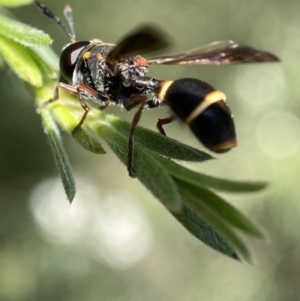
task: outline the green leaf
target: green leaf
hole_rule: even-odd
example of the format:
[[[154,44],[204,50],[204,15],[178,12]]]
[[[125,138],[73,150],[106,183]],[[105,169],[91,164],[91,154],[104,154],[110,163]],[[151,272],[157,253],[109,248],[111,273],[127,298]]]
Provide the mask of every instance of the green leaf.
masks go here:
[[[191,184],[195,185],[199,187],[208,187],[219,190],[227,192],[242,193],[259,191],[265,188],[269,184],[265,182],[247,182],[227,180],[205,175],[201,173],[190,170],[170,160],[168,160],[162,157],[157,158],[164,167],[175,177]]]
[[[180,187],[189,192],[189,194],[194,196],[195,199],[204,206],[205,206],[215,214],[218,218],[222,219],[227,223],[236,228],[243,231],[248,234],[260,239],[265,239],[264,235],[261,229],[257,226],[241,213],[231,205],[229,204],[220,197],[211,191],[206,188],[202,187],[197,187],[188,183],[184,182],[180,180],[176,180],[179,186]]]
[[[170,174],[163,168],[147,149],[135,145],[134,156],[134,171],[137,178],[170,210],[177,211],[181,209],[181,197],[178,191],[177,186]],[[94,120],[95,114],[88,114],[87,118],[82,128],[86,128],[89,139],[92,137],[89,133],[89,129],[96,134],[95,138],[100,137],[107,143],[112,150],[123,163],[127,166],[128,146],[128,135],[118,132],[106,119],[106,114],[101,113],[96,120],[95,118]],[[71,133],[79,121],[82,116],[83,112],[82,108],[78,105],[78,101],[75,101],[70,97],[61,101],[57,101],[51,104],[51,110],[60,126],[65,130]],[[74,115],[78,117],[78,119],[74,119]],[[76,135],[79,140],[80,136]]]
[[[225,240],[210,226],[185,205],[183,205],[181,212],[177,213],[171,213],[190,233],[210,247],[221,253],[239,261],[239,257],[236,250]]]
[[[238,254],[246,261],[250,263],[252,262],[252,257],[251,252],[248,246],[244,242],[235,232],[228,223],[221,218],[210,208],[201,202],[199,202],[199,196],[196,196],[187,190],[187,189],[180,186],[180,190],[182,195],[184,204],[186,205],[202,219],[209,225],[226,240],[236,249]],[[218,244],[221,242],[217,242],[217,246]]]
[[[88,135],[87,132],[86,133],[81,127],[73,136],[79,144],[85,148],[86,149],[94,153],[99,154],[105,154],[106,152],[102,146],[97,139],[93,137],[92,133],[90,133],[90,130]]]
[[[4,37],[11,40],[24,46],[33,47],[47,46],[51,44],[52,40],[49,35],[40,30],[34,28],[17,21],[11,19],[5,16],[0,15],[0,36]]]
[[[41,72],[43,76],[49,79],[57,79],[57,72],[52,70],[57,70],[58,68],[58,59],[56,55],[50,47],[45,47],[41,48],[27,49],[27,51],[31,54],[32,58],[36,61],[40,68]]]
[[[44,109],[49,109],[57,120],[62,120],[62,128],[71,133],[78,124],[78,122],[70,110],[67,110],[60,105],[60,101],[58,100],[51,103],[46,102],[53,97],[54,86],[51,82],[50,84],[46,83],[43,88],[33,89],[36,96],[36,101],[38,105],[39,111],[43,112]],[[91,134],[89,129],[83,126],[73,136],[79,144],[88,150],[94,153],[99,154],[105,154],[106,152],[103,148],[98,139],[94,137],[94,134]],[[65,101],[67,103],[73,103],[79,102],[72,96],[67,94]],[[79,113],[83,114],[82,108]]]
[[[264,237],[259,228],[249,221],[234,208],[205,187],[210,182],[217,183],[212,185],[226,190],[227,180],[218,179],[214,182],[212,177],[205,178],[202,174],[198,179],[195,172],[191,175],[186,173],[185,168],[159,155],[159,147],[155,152],[147,148],[141,139],[139,143],[135,143],[134,154],[134,171],[137,177],[171,212],[188,230],[205,243],[215,249],[235,259],[243,258],[247,261],[251,262],[251,253],[248,247],[235,231],[235,228],[260,238]],[[115,117],[91,108],[82,128],[88,137],[93,137],[97,140],[101,137],[108,145],[122,162],[127,166],[129,123],[122,123]],[[83,111],[77,100],[62,93],[61,100],[52,103],[48,107],[61,127],[71,133],[82,117]],[[246,189],[262,189],[259,185],[250,186],[243,183],[238,188],[239,192],[246,187]],[[50,84],[39,90],[48,91],[51,96],[53,92],[50,88],[54,84]],[[195,183],[200,179],[204,179],[207,183],[203,184]],[[235,189],[234,182],[229,184]],[[169,138],[161,136],[162,140]],[[86,139],[78,136],[79,140]],[[113,125],[116,120],[117,126]]]
[[[29,4],[33,2],[33,0],[0,0],[0,5],[6,6],[9,7],[14,7],[18,6],[25,5]]]
[[[4,68],[5,64],[4,60],[0,51],[0,68]]]
[[[66,193],[68,199],[71,203],[75,196],[76,190],[75,181],[73,176],[71,167],[61,141],[60,133],[55,121],[52,116],[48,109],[44,109],[41,113],[42,118],[45,132],[48,136],[50,145],[53,153],[55,163],[57,167],[61,177],[64,189]]]
[[[26,50],[30,50],[13,41],[0,36],[0,51],[3,58],[6,62],[20,78],[34,86],[38,87],[42,86],[43,81],[42,78],[42,74],[39,66],[35,60],[32,56],[32,53]]]
[[[136,128],[135,137],[135,144],[142,146],[150,150],[158,153],[169,158],[180,160],[195,162],[200,162],[214,158],[208,154],[204,152],[182,143],[178,141],[162,135],[158,133],[145,128],[140,126]],[[128,137],[130,129],[130,123],[119,118],[113,115],[105,114],[105,120],[113,127],[119,132]],[[103,112],[98,111],[94,117],[95,119],[100,118],[104,119]],[[95,114],[94,110],[91,114]]]
[[[162,203],[165,206],[170,210],[177,212],[181,209],[181,197],[178,191],[178,187],[171,176],[147,150],[136,145],[135,144],[134,153],[134,172],[136,176]],[[97,132],[100,137],[104,139],[120,160],[127,166],[128,154],[128,135],[123,135],[110,126],[105,123],[100,123],[94,124],[93,129]]]
[[[267,184],[263,182],[239,182],[216,178],[192,171],[170,160],[170,158],[192,162],[201,162],[213,158],[209,154],[144,128],[138,127],[135,134],[134,155],[134,172],[136,176],[162,203],[174,216],[185,227],[194,235],[212,248],[235,259],[243,258],[251,262],[251,251],[235,231],[241,231],[259,238],[264,238],[261,230],[238,211],[209,189],[210,188],[231,192],[248,192],[261,190]],[[99,140],[103,139],[123,163],[127,166],[128,146],[130,124],[117,117],[92,109],[81,128],[74,134],[73,132],[84,112],[75,98],[60,91],[60,100],[44,106],[41,111],[44,128],[47,135],[54,155],[54,159],[62,179],[63,185],[70,203],[73,199],[76,191],[75,183],[70,165],[61,140],[58,125],[70,133],[83,147],[95,153],[104,154],[105,152]],[[58,59],[50,48],[33,48],[39,46],[47,46],[52,42],[49,36],[43,32],[29,26],[0,15],[0,59],[7,63],[20,78],[29,83],[39,105],[52,98],[55,84],[47,79],[56,78],[58,63]],[[27,0],[0,0],[0,5],[14,6],[33,2]]]

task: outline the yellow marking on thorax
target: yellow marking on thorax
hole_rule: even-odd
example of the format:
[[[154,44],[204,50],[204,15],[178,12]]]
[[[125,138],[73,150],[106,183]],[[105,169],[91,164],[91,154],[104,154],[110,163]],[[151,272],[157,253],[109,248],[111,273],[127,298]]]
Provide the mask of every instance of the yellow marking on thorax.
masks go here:
[[[91,55],[91,52],[89,51],[87,52],[85,52],[82,56],[83,60],[87,60]]]

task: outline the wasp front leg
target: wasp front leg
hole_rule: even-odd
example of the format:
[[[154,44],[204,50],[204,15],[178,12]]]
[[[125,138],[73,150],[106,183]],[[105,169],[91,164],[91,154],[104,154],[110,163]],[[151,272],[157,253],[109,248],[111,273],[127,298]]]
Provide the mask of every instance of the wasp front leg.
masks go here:
[[[90,109],[85,101],[85,98],[89,98],[99,103],[105,104],[101,106],[102,109],[106,108],[109,101],[96,91],[85,84],[81,83],[75,86],[70,85],[63,82],[58,82],[55,88],[53,98],[50,99],[44,102],[37,107],[37,112],[40,113],[43,108],[53,102],[59,100],[59,89],[61,89],[68,93],[72,95],[77,96],[80,104],[84,111],[84,113],[79,122],[76,126],[72,131],[72,135],[74,136],[83,124]]]
[[[98,93],[98,92],[86,85],[82,83],[79,83],[76,87],[77,94],[79,102],[84,111],[84,113],[76,127],[73,129],[72,133],[73,137],[78,131],[81,127],[85,120],[88,113],[90,109],[86,102],[85,103],[85,98],[89,98],[97,102],[103,102],[103,96]]]
[[[121,91],[120,103],[122,104],[127,111],[129,111],[133,108],[138,107],[138,109],[133,118],[131,123],[129,136],[128,147],[128,159],[127,168],[130,177],[135,178],[133,170],[134,156],[134,138],[135,130],[139,122],[142,115],[143,110],[149,107],[149,102],[148,93],[153,92],[153,78],[147,77],[140,77],[133,80],[125,79],[126,85],[124,85],[124,90]]]
[[[141,118],[141,117],[143,110],[158,107],[162,105],[161,100],[154,96],[149,100],[146,95],[133,95],[128,103],[129,107],[131,108],[140,104],[138,110],[135,114],[132,121],[130,129],[129,140],[128,159],[128,163],[127,168],[130,176],[134,178],[135,178],[134,171],[133,173],[134,151],[134,138],[135,130]],[[162,123],[163,124],[169,123],[169,122],[173,121],[174,117],[171,121]],[[161,130],[160,133],[165,135],[163,128],[161,133]],[[165,120],[166,119],[161,119],[161,121]],[[171,118],[173,117],[169,117],[169,119]]]
[[[142,115],[143,110],[147,108],[148,107],[147,100],[147,96],[145,95],[133,95],[128,103],[130,107],[131,108],[140,105],[132,120],[130,128],[130,131],[128,145],[128,158],[127,169],[130,177],[135,178],[134,171],[133,173],[134,153],[134,138],[135,130],[139,122]],[[127,107],[129,111],[129,107]]]
[[[37,113],[40,113],[44,107],[58,100],[59,98],[59,89],[61,89],[75,96],[79,95],[78,94],[76,87],[74,87],[68,84],[62,82],[58,82],[56,86],[54,91],[53,98],[50,99],[41,103],[36,109]]]
[[[131,90],[132,94],[128,97],[124,96],[124,98],[120,101],[123,105],[126,110],[130,110],[135,107],[139,107],[133,118],[130,129],[129,140],[128,159],[128,163],[127,168],[130,176],[134,178],[135,176],[133,171],[134,153],[134,135],[136,127],[140,120],[143,110],[158,107],[163,105],[162,100],[158,98],[157,92],[160,87],[160,81],[154,78],[150,77],[135,77],[134,81],[130,81],[126,82],[126,87]],[[149,95],[153,96],[149,99]]]

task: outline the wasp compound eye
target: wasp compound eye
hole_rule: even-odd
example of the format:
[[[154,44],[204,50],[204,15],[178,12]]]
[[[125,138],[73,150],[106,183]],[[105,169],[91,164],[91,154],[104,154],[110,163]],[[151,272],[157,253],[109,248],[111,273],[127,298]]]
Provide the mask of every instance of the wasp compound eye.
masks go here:
[[[60,71],[64,78],[71,82],[72,80],[73,73],[75,69],[78,58],[81,53],[86,46],[90,45],[90,42],[86,41],[80,41],[78,42],[72,43],[66,46],[62,51],[60,58]]]
[[[165,100],[167,104],[182,121],[189,125],[190,128],[195,135],[202,144],[212,151],[220,153],[225,152],[236,146],[236,140],[235,129],[232,115],[229,108],[225,102],[226,97],[223,92],[215,90],[213,87],[206,83],[197,79],[188,78],[184,78],[175,81],[170,84],[170,82],[165,82],[169,86],[165,94]]]

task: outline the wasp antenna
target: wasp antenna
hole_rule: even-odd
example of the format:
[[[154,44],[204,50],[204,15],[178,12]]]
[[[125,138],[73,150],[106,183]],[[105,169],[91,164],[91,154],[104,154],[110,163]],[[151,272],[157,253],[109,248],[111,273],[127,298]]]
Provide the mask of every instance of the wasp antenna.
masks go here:
[[[64,9],[64,13],[65,17],[68,22],[71,32],[71,37],[72,35],[71,41],[74,42],[75,42],[76,37],[74,27],[73,16],[73,12],[71,6],[67,4]]]
[[[75,42],[74,33],[70,33],[69,31],[61,21],[49,8],[37,1],[35,1],[36,4],[42,12],[45,15],[56,22],[64,31],[70,38],[71,40],[71,42]]]

